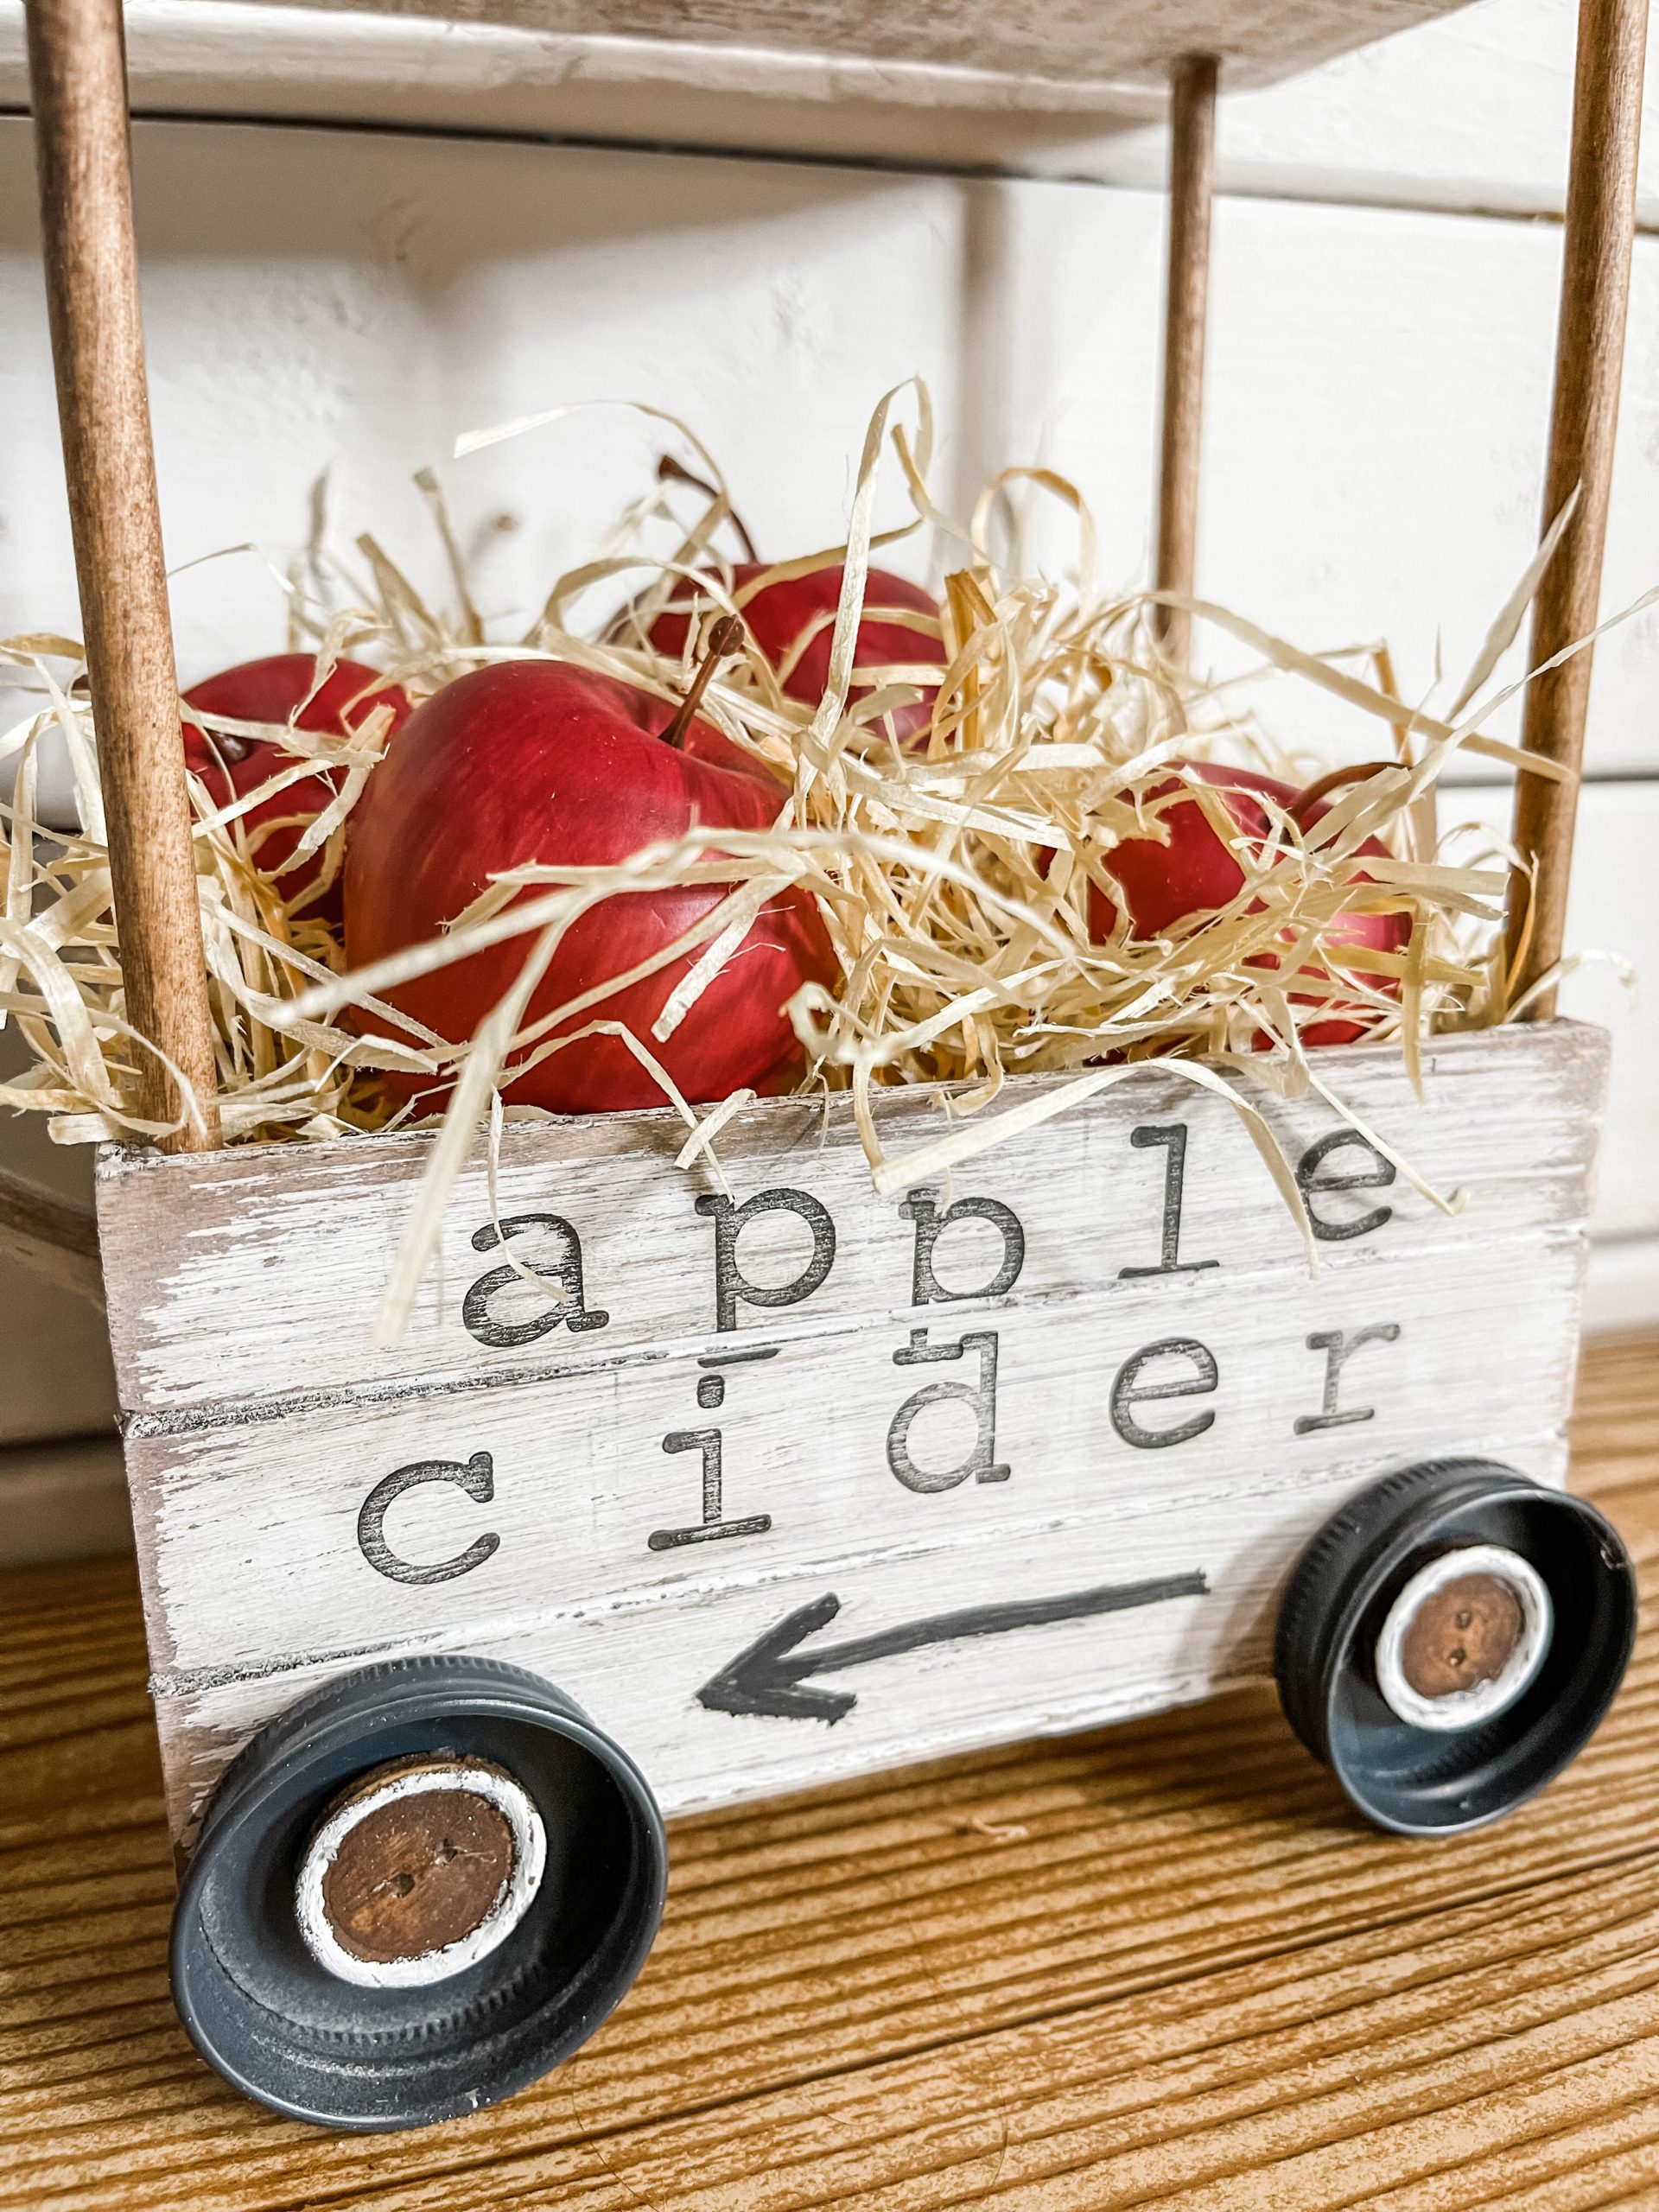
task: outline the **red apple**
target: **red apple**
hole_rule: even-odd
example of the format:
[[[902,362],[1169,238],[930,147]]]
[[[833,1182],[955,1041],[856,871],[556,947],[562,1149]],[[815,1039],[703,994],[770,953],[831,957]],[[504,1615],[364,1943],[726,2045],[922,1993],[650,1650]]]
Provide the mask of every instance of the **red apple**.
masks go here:
[[[204,680],[182,694],[185,702],[202,714],[242,721],[290,725],[312,733],[346,735],[359,727],[377,705],[392,709],[394,733],[408,717],[411,703],[400,688],[381,684],[377,671],[350,661],[339,661],[313,696],[316,663],[308,652],[272,656],[235,666]],[[188,721],[183,728],[187,764],[219,804],[230,804],[296,762],[275,742],[205,733]],[[253,857],[262,870],[271,874],[292,855],[309,823],[330,803],[339,787],[337,772],[322,768],[261,802],[239,819]],[[340,876],[321,893],[312,893],[323,864],[321,855],[279,879],[288,908],[340,920],[341,906]]]
[[[1189,916],[1226,907],[1236,897],[1245,881],[1236,855],[1217,834],[1198,799],[1189,798],[1166,808],[1160,816],[1169,842],[1131,837],[1104,855],[1105,868],[1119,882],[1128,905],[1130,934],[1140,940],[1164,934]],[[1183,779],[1195,778],[1218,789],[1246,843],[1259,850],[1268,839],[1272,823],[1261,798],[1270,798],[1288,813],[1300,795],[1296,786],[1246,769],[1181,761],[1182,774],[1155,785],[1148,796],[1159,798],[1180,789]],[[1412,922],[1404,913],[1355,913],[1344,915],[1324,932],[1325,943],[1402,952],[1409,940]],[[1300,1032],[1305,1046],[1351,1043],[1366,1033],[1370,1022],[1342,1015],[1313,1020]],[[1114,900],[1090,888],[1090,930],[1096,939],[1104,941],[1116,925],[1118,911]],[[1316,799],[1298,810],[1296,817],[1307,830],[1330,809]],[[1388,858],[1388,849],[1374,837],[1358,846],[1358,854]],[[1293,991],[1293,1004],[1327,1003]],[[1387,979],[1372,977],[1372,985],[1388,990],[1398,988]],[[1312,965],[1301,972],[1314,976],[1323,971]],[[1271,1041],[1258,1035],[1258,1046]]]
[[[486,667],[454,681],[419,707],[369,780],[351,818],[346,875],[346,948],[354,967],[435,937],[503,871],[531,864],[609,865],[698,823],[760,830],[775,821],[786,795],[773,777],[704,721],[692,719],[679,747],[663,740],[675,710],[626,683],[564,663],[523,661]],[[804,980],[830,983],[838,972],[828,937],[811,899],[792,889],[768,901],[741,946],[665,1041],[652,1038],[652,1022],[703,948],[607,996],[563,1025],[572,1030],[602,1018],[627,1026],[692,1101],[715,1101],[737,1088],[786,1089],[800,1056],[784,1006]],[[527,1023],[628,969],[687,932],[726,895],[721,887],[696,886],[612,895],[571,925],[529,1004]],[[601,1034],[564,1047],[504,1090],[506,1099],[566,1113],[663,1104],[652,1077],[620,1039]],[[520,973],[531,938],[507,940],[384,994],[452,1042],[469,1039]]]
[[[742,604],[741,613],[749,632],[769,662],[780,667],[803,632],[826,616],[782,683],[786,696],[816,707],[827,686],[834,615],[839,601],[844,569],[838,563],[767,586]],[[859,626],[855,652],[855,668],[927,663],[944,667],[948,658],[939,637],[868,613]],[[938,620],[938,603],[923,588],[884,569],[872,569],[868,574],[865,597],[867,609],[900,608]],[[652,624],[649,638],[659,652],[671,655],[683,652],[690,616],[671,604]],[[900,743],[929,728],[936,691],[930,688],[915,704],[893,709],[892,721]],[[735,590],[765,572],[769,563],[743,563],[733,569]],[[690,585],[683,584],[675,595],[676,601],[689,601],[693,595]],[[868,696],[872,685],[854,686],[851,701]]]

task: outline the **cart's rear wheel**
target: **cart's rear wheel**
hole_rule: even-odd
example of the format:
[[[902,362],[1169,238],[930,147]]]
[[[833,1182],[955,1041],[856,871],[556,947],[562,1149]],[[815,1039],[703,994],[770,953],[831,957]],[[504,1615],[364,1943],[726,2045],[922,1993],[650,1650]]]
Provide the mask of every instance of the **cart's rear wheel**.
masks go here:
[[[435,1657],[381,1663],[330,1683],[266,1726],[229,1768],[211,1803],[175,1913],[171,1964],[175,2002],[198,2049],[223,2075],[273,2108],[321,2124],[367,2131],[424,2125],[489,2105],[543,2074],[588,2037],[622,1998],[645,1959],[659,1921],[667,1869],[663,1822],[648,1785],[626,1754],[557,1690],[519,1669],[473,1658]]]
[[[1389,1478],[1348,1503],[1313,1540],[1296,1567],[1280,1611],[1274,1666],[1284,1712],[1307,1747],[1331,1766],[1355,1807],[1382,1827],[1410,1834],[1451,1834],[1497,1819],[1545,1786],[1587,1743],[1618,1688],[1635,1637],[1637,1598],[1632,1567],[1616,1530],[1592,1505],[1486,1460],[1427,1462]]]

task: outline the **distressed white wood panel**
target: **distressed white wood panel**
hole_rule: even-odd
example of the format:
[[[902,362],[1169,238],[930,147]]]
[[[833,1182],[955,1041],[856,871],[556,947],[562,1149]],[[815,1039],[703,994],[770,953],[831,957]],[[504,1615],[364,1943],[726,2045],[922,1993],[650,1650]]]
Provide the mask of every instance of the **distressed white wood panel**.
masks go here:
[[[1002,1569],[1009,1592],[1110,1548],[1112,1529],[1135,1517],[1227,1518],[1240,1494],[1321,1484],[1335,1460],[1397,1464],[1554,1434],[1571,1398],[1581,1241],[1572,1232],[1503,1238],[1452,1257],[1424,1252],[1320,1281],[1288,1268],[1244,1288],[1217,1273],[1146,1282],[1062,1307],[931,1308],[920,1341],[902,1323],[820,1328],[753,1364],[711,1366],[690,1355],[390,1406],[359,1402],[226,1430],[129,1441],[130,1464],[152,1599],[151,1658],[164,1689],[249,1668],[265,1671],[435,1637],[456,1649],[520,1632],[542,1611],[661,1606],[823,1570],[855,1586],[886,1560],[909,1559],[928,1611],[969,1601]],[[690,1438],[719,1439],[721,1538],[702,1538],[705,1455]],[[364,1503],[401,1471],[440,1465],[447,1475],[407,1488],[360,1536]],[[1180,1393],[1157,1402],[1114,1397],[1118,1377],[1152,1346],[1165,1346],[1122,1387]],[[474,1497],[459,1481],[477,1454],[487,1454],[490,1496]],[[1331,1331],[1351,1340],[1325,1414]]]
[[[1261,1667],[1266,1599],[1336,1497],[1393,1465],[1483,1450],[1557,1478],[1576,1354],[1588,1156],[1605,1065],[1600,1033],[1569,1026],[1450,1041],[1437,1053],[1414,1133],[1426,1154],[1461,1158],[1484,1224],[1408,1211],[1325,1249],[1345,1258],[1313,1280],[1258,1189],[1260,1162],[1217,1141],[1221,1125],[1157,1071],[1033,1131],[952,1198],[995,1184],[1005,1212],[965,1278],[941,1224],[927,1276],[913,1277],[918,1223],[873,1200],[845,1121],[820,1141],[791,1101],[759,1107],[732,1135],[741,1202],[788,1179],[835,1221],[836,1261],[804,1281],[799,1251],[758,1267],[737,1237],[721,1313],[709,1236],[653,1116],[515,1128],[508,1179],[538,1172],[582,1238],[589,1314],[601,1264],[622,1356],[524,1364],[524,1350],[428,1336],[417,1380],[404,1350],[338,1367],[345,1305],[296,1224],[309,1211],[368,1252],[341,1199],[353,1187],[379,1210],[386,1251],[424,1141],[370,1141],[327,1158],[295,1149],[119,1166],[103,1182],[102,1230],[124,1376],[138,1380],[127,1446],[174,1821],[183,1836],[207,1783],[247,1732],[315,1681],[382,1652],[467,1649],[508,1656],[562,1681],[639,1754],[671,1806],[705,1802],[1169,1701]],[[769,1628],[826,1599],[885,1643],[871,1680],[921,1655],[901,1703],[861,1697],[836,1726],[778,1707],[734,1714],[707,1686]],[[988,1636],[951,1630],[963,1610],[1071,1598],[1089,1612],[1100,1669],[1079,1672],[1080,1624],[1060,1612]],[[1180,1207],[1119,1199],[1173,1147],[1125,1140],[1151,1113],[1188,1129]],[[1333,1053],[1347,1093],[1387,1128],[1408,1087],[1381,1051]],[[1206,1590],[1109,1616],[1088,1592],[1153,1575],[1202,1573]],[[169,1369],[134,1357],[140,1342],[177,1355],[203,1336],[220,1375],[179,1365],[194,1404],[158,1403]],[[925,1096],[895,1094],[882,1118],[902,1139],[931,1119]],[[1157,1267],[1198,1258],[1225,1224],[1224,1265]],[[304,1203],[285,1213],[274,1197],[289,1179]],[[1135,1231],[1134,1259],[1110,1249],[1121,1227]]]
[[[499,1204],[510,1250],[583,1294],[579,1316],[509,1281],[492,1225],[482,1135],[446,1209],[442,1250],[403,1340],[377,1351],[368,1335],[374,1305],[434,1140],[421,1134],[296,1149],[244,1147],[176,1160],[138,1149],[105,1156],[99,1222],[118,1372],[130,1431],[232,1421],[353,1388],[389,1398],[415,1389],[490,1388],[537,1370],[603,1367],[680,1347],[703,1350],[811,1335],[835,1323],[885,1323],[933,1306],[915,1270],[925,1235],[942,1290],[977,1307],[1007,1258],[1007,1301],[1050,1313],[1091,1292],[1128,1302],[1165,1253],[1173,1151],[1147,1132],[1182,1129],[1179,1257],[1236,1284],[1306,1268],[1300,1237],[1233,1106],[1190,1083],[1151,1068],[963,1167],[950,1184],[923,1177],[938,1204],[992,1202],[1013,1216],[1007,1230],[967,1217],[934,1230],[874,1195],[849,1102],[763,1101],[728,1122],[718,1145],[732,1199],[722,1202],[708,1163],[674,1166],[684,1127],[668,1111],[512,1126],[504,1135]],[[1425,1100],[1414,1098],[1396,1046],[1342,1048],[1322,1056],[1323,1080],[1443,1194],[1469,1193],[1464,1211],[1449,1219],[1403,1179],[1316,1203],[1332,1226],[1388,1213],[1363,1234],[1320,1242],[1326,1273],[1365,1274],[1408,1253],[1455,1265],[1491,1243],[1583,1219],[1605,1071],[1602,1033],[1567,1025],[1442,1039],[1426,1058]],[[1341,1115],[1315,1094],[1284,1102],[1249,1074],[1238,1078],[1294,1166],[1344,1129]],[[875,1110],[884,1150],[902,1160],[948,1129],[938,1098],[921,1088],[883,1094]],[[721,1300],[717,1269],[722,1234],[736,1273],[764,1294]],[[1350,1147],[1335,1150],[1314,1177],[1388,1171]],[[1009,1084],[1000,1109],[1065,1083],[1038,1077]],[[830,1224],[831,1262],[814,1278],[814,1211]],[[723,1233],[711,1210],[734,1202],[756,1217]],[[781,1187],[803,1195],[794,1211],[763,1198]],[[779,1287],[812,1284],[786,1305]]]
[[[1197,1699],[1268,1672],[1277,1602],[1300,1551],[1345,1498],[1400,1463],[1348,1459],[1314,1481],[1260,1488],[1222,1502],[1195,1495],[1175,1511],[1096,1516],[1041,1552],[982,1543],[948,1561],[896,1558],[861,1565],[855,1578],[836,1567],[688,1595],[671,1606],[575,1608],[470,1643],[472,1653],[522,1665],[564,1688],[641,1763],[668,1814],[810,1786],[929,1756],[1098,1725]],[[855,1706],[836,1721],[708,1709],[696,1692],[802,1607],[832,1598],[840,1609],[796,1649],[801,1656],[976,1606],[1064,1600],[1093,1590],[1198,1573],[1205,1592],[992,1635],[941,1640],[843,1671],[826,1669],[815,1687],[855,1694]],[[170,1821],[176,1842],[188,1846],[217,1777],[250,1734],[311,1689],[358,1662],[332,1662],[194,1686],[159,1682],[156,1708]],[[1537,1481],[1560,1482],[1567,1454],[1559,1436],[1526,1438],[1503,1430],[1482,1435],[1481,1449]],[[453,1637],[439,1633],[397,1650],[456,1649]]]

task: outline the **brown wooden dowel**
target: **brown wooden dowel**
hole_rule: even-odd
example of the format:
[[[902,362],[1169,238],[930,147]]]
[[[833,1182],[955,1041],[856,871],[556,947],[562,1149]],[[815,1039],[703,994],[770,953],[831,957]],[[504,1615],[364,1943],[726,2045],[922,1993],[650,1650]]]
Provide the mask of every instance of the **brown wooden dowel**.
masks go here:
[[[1192,595],[1195,579],[1199,462],[1211,213],[1214,180],[1217,61],[1211,55],[1189,55],[1176,63],[1172,77],[1169,249],[1166,311],[1159,516],[1155,576],[1158,588]],[[1190,648],[1191,619],[1184,609],[1164,607],[1158,612],[1160,633],[1171,658],[1185,662]]]
[[[96,721],[128,1017],[187,1077],[199,1111],[172,1141],[180,1149],[207,1148],[219,1142],[213,1027],[208,1003],[150,432],[132,213],[120,0],[27,0],[27,26],[50,323],[91,695]],[[176,1087],[151,1053],[141,1052],[141,1112],[169,1122],[182,1111]]]
[[[1579,486],[1579,506],[1535,601],[1530,664],[1536,667],[1592,630],[1597,622],[1617,424],[1634,231],[1648,0],[1581,0],[1553,409],[1543,512],[1546,527]],[[1518,872],[1511,880],[1505,938],[1512,998],[1520,996],[1560,957],[1574,832],[1578,785],[1522,772],[1517,779],[1513,835],[1519,853],[1535,865],[1535,886]],[[1592,658],[1587,649],[1530,686],[1522,727],[1525,748],[1579,770],[1583,753]],[[1556,995],[1552,988],[1527,1010],[1533,1020],[1553,1016]]]

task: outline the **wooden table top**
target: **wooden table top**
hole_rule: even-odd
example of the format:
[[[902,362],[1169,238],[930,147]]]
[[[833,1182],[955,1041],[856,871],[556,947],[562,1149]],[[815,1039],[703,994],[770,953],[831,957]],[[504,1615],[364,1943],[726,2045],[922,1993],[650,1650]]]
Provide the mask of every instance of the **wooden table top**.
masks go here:
[[[676,1825],[671,1895],[661,1938],[633,1994],[594,2040],[541,2086],[474,2118],[400,2138],[334,2136],[271,2117],[234,2095],[195,2058],[168,2005],[164,1957],[172,1891],[132,1566],[118,1560],[0,1576],[0,2207],[410,2208],[410,2212],[805,2212],[834,2205],[891,2212],[988,2204],[1014,2212],[1108,2212],[1109,2207],[1541,2212],[1659,2203],[1659,1641],[1651,1604],[1626,1688],[1592,1750],[1539,1801],[1495,1829],[1452,1843],[1403,1842],[1362,1827],[1262,1694],[1247,1694],[1090,1736],[1037,1744]],[[1599,1344],[1586,1354],[1575,1429],[1576,1484],[1607,1504],[1650,1586],[1659,1552],[1659,1338]]]

